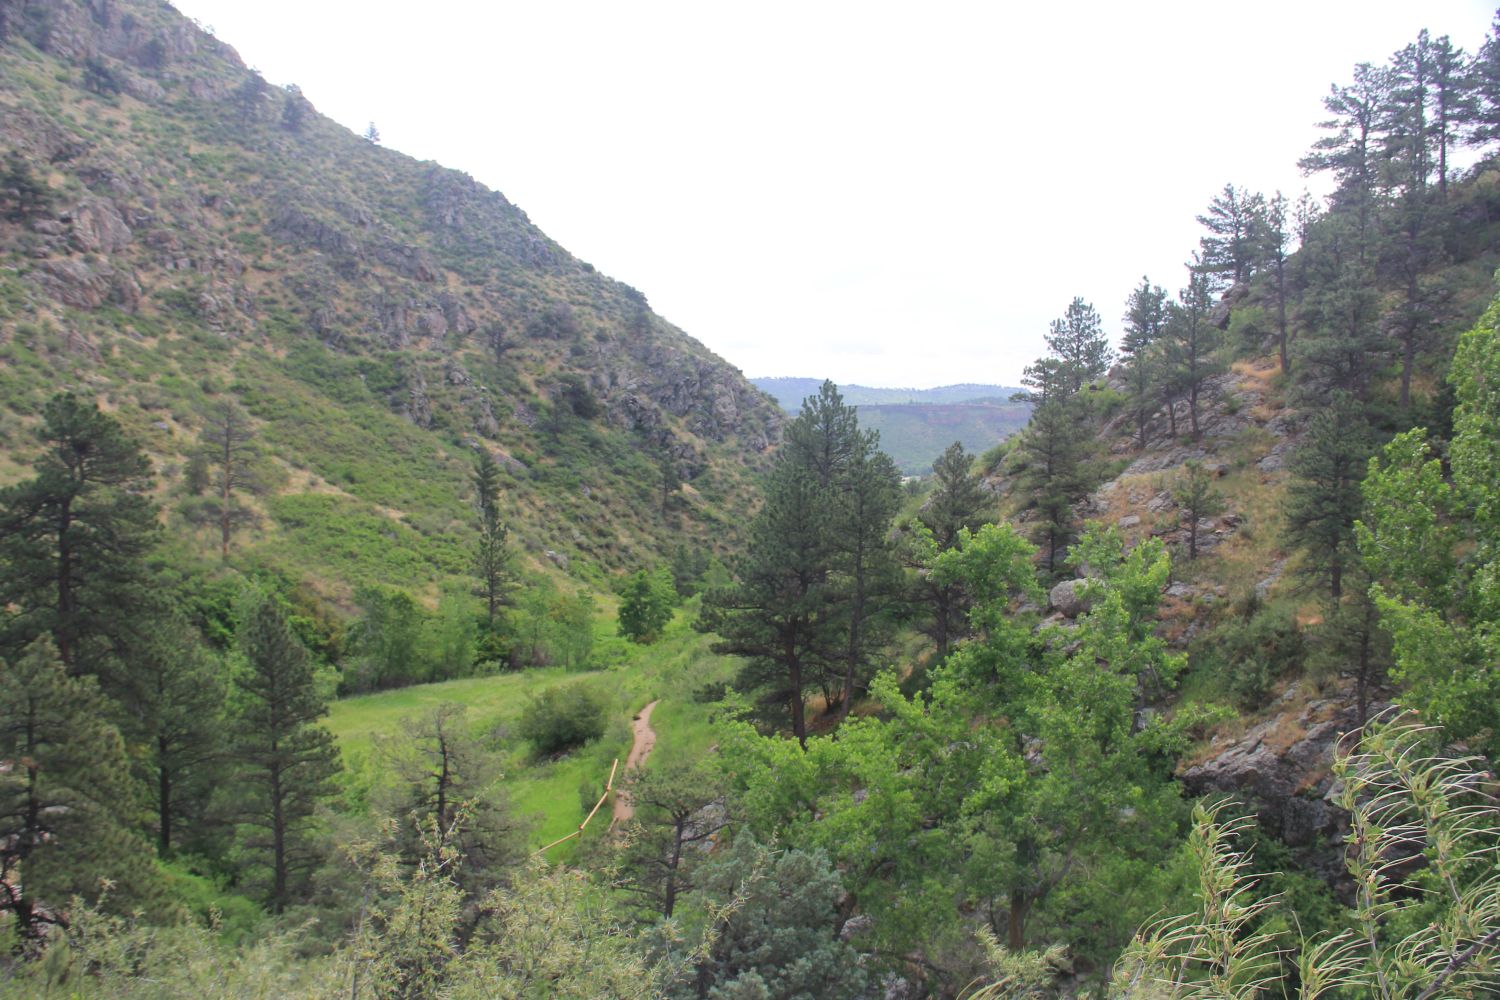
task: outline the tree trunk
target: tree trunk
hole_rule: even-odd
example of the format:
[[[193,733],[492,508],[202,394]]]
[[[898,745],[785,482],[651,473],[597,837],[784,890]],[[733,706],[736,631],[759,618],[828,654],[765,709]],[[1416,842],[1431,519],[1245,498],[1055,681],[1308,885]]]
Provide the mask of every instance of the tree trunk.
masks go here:
[[[166,763],[168,750],[167,739],[163,736],[158,736],[158,786],[159,852],[163,858],[170,854],[171,846],[171,775]]]
[[[801,665],[791,641],[787,642],[785,649],[789,672],[790,687],[789,702],[794,734],[804,752],[807,747],[805,716],[805,707],[803,703],[803,681]]]
[[[1278,346],[1280,369],[1283,374],[1289,374],[1291,370],[1289,355],[1288,330],[1286,302],[1285,269],[1285,262],[1283,258],[1277,260],[1278,336]]]
[[[1007,946],[1012,954],[1020,954],[1024,949],[1025,923],[1029,901],[1023,890],[1012,890],[1007,921]]]

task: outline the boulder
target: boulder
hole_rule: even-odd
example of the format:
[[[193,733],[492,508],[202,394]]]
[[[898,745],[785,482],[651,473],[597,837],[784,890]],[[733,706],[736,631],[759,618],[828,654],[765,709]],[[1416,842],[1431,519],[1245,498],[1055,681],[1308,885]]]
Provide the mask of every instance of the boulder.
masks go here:
[[[1092,603],[1084,594],[1084,588],[1091,582],[1085,578],[1061,581],[1051,589],[1049,596],[1049,606],[1068,618],[1073,618],[1087,611]]]

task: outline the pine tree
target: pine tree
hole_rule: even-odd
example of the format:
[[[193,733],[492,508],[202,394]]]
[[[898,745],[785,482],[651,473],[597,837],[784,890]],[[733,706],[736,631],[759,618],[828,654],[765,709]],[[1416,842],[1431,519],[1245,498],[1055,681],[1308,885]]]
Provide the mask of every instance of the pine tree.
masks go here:
[[[1287,532],[1289,539],[1304,550],[1307,572],[1321,583],[1329,599],[1338,603],[1343,593],[1345,576],[1355,556],[1354,525],[1362,509],[1361,483],[1373,448],[1362,407],[1347,394],[1338,394],[1328,407],[1314,413],[1289,465],[1293,477],[1288,487],[1286,506]]]
[[[147,496],[151,485],[150,463],[115,420],[75,396],[60,393],[45,405],[41,435],[45,448],[33,465],[37,476],[0,493],[0,605],[18,609],[0,620],[0,655],[15,656],[41,634],[49,634],[70,674],[97,674],[107,693],[116,694],[129,685],[121,654],[144,643],[155,608],[146,559],[159,534],[155,508]]]
[[[1147,443],[1147,423],[1159,405],[1160,366],[1158,345],[1165,331],[1168,312],[1166,291],[1143,277],[1141,285],[1129,295],[1124,321],[1125,333],[1122,342],[1122,353],[1126,367],[1126,377],[1129,385],[1130,401],[1136,424],[1138,446],[1144,448]]]
[[[1227,183],[1222,192],[1213,198],[1206,214],[1197,217],[1198,223],[1208,229],[1210,234],[1200,240],[1202,254],[1200,266],[1205,272],[1226,281],[1231,285],[1237,285],[1248,279],[1256,259],[1260,219],[1265,209],[1263,196]]]
[[[438,705],[417,718],[404,721],[399,735],[377,737],[376,753],[384,768],[397,779],[389,809],[401,822],[397,839],[404,862],[416,866],[433,847],[452,854],[454,880],[470,897],[478,897],[501,882],[506,869],[518,863],[523,855],[523,825],[512,813],[502,791],[497,756],[487,751],[472,734],[465,705],[450,702]]]
[[[1089,456],[1088,436],[1079,429],[1086,423],[1081,404],[1075,397],[1051,400],[1035,408],[1018,446],[1026,462],[1019,475],[1019,485],[1038,514],[1035,536],[1044,554],[1044,564],[1050,573],[1058,569],[1062,553],[1071,540],[1076,524],[1074,506],[1088,491],[1083,465]]]
[[[706,809],[724,794],[720,779],[700,761],[676,760],[659,766],[631,771],[624,786],[635,812],[634,827],[627,835],[627,844],[622,860],[631,877],[624,887],[641,897],[651,915],[671,919],[680,897],[696,888],[696,872],[709,855],[705,849],[728,823],[722,810],[716,815]]]
[[[208,411],[200,438],[210,469],[210,483],[217,505],[216,513],[221,535],[221,560],[227,562],[232,531],[236,526],[254,521],[254,513],[239,502],[236,495],[242,492],[258,493],[263,486],[253,467],[258,453],[248,417],[235,401],[227,400],[215,405]]]
[[[1189,535],[1189,560],[1195,560],[1197,556],[1199,523],[1204,518],[1215,516],[1223,510],[1223,496],[1212,485],[1212,477],[1198,461],[1188,461],[1184,467],[1184,472],[1173,491],[1182,518],[1187,524]]]
[[[1199,399],[1206,382],[1224,370],[1225,365],[1218,355],[1220,344],[1220,330],[1209,320],[1213,304],[1211,284],[1196,260],[1189,268],[1189,284],[1179,292],[1178,300],[1170,310],[1163,341],[1171,378],[1178,392],[1187,398],[1191,431],[1196,440],[1201,434],[1199,423]]]
[[[834,598],[839,601],[844,628],[838,718],[844,720],[852,707],[857,690],[868,681],[873,653],[890,641],[892,612],[901,586],[900,572],[891,538],[891,525],[900,504],[900,475],[890,457],[878,450],[878,439],[872,431],[859,436],[857,451],[834,490],[830,521]]]
[[[934,487],[930,497],[917,514],[917,521],[931,536],[932,548],[919,563],[925,565],[925,557],[952,549],[964,529],[975,530],[989,519],[988,512],[993,506],[993,499],[984,488],[972,458],[959,442],[955,442],[932,464]],[[941,579],[919,569],[914,590],[914,600],[927,608],[928,619],[923,629],[934,642],[936,659],[946,657],[952,642],[966,633],[967,598],[960,581]]]
[[[238,796],[233,808],[244,828],[244,847],[268,870],[269,884],[265,897],[273,912],[280,913],[299,897],[320,852],[312,825],[317,804],[333,792],[332,779],[341,767],[332,735],[316,722],[328,712],[325,698],[320,694],[308,651],[291,631],[274,597],[255,594],[244,613],[236,640],[243,662],[233,677],[236,713],[231,724],[231,755],[242,772],[232,791]]]
[[[27,943],[42,935],[47,924],[64,924],[72,896],[96,901],[108,884],[108,907],[117,910],[143,909],[153,921],[171,918],[163,908],[162,889],[149,847],[131,828],[136,799],[123,740],[107,719],[112,714],[92,678],[70,677],[48,638],[37,639],[13,664],[0,663],[0,912],[8,912],[21,939]]]
[[[143,772],[143,785],[150,790],[156,819],[158,852],[164,857],[172,854],[178,830],[202,822],[215,781],[222,776],[224,745],[222,733],[226,693],[222,661],[208,652],[186,621],[173,614],[160,619],[153,639],[138,660],[134,673],[135,687],[129,713],[130,727],[138,735],[145,751],[137,765]]]
[[[1279,190],[1268,204],[1260,225],[1259,256],[1262,266],[1269,270],[1276,303],[1277,353],[1282,374],[1289,374],[1291,370],[1290,347],[1290,330],[1288,316],[1288,280],[1287,267],[1291,237],[1288,201]]]
[[[478,594],[485,599],[487,625],[493,631],[499,610],[510,602],[511,595],[518,583],[509,538],[509,527],[501,516],[499,504],[500,486],[500,468],[487,450],[481,450],[472,477],[478,521],[479,542],[475,557],[475,572],[479,582]]]
[[[1068,393],[1075,394],[1107,372],[1111,361],[1111,350],[1102,329],[1102,321],[1096,309],[1081,298],[1075,298],[1068,306],[1063,317],[1052,322],[1045,340],[1049,351],[1060,363],[1061,382]]]
[[[1312,151],[1298,163],[1306,171],[1332,170],[1338,185],[1333,200],[1335,207],[1352,212],[1361,247],[1369,229],[1379,177],[1378,160],[1389,101],[1390,77],[1387,70],[1363,62],[1355,67],[1353,84],[1341,87],[1335,84],[1323,103],[1331,117],[1318,126],[1329,133],[1315,143]]]

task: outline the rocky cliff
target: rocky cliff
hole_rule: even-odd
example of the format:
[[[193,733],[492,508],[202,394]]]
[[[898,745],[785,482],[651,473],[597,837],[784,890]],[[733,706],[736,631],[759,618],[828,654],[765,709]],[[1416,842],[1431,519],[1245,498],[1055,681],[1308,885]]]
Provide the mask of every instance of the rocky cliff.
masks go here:
[[[275,88],[245,67],[232,48],[153,0],[0,0],[0,146],[5,212],[0,225],[0,347],[4,348],[5,450],[23,459],[38,401],[61,387],[90,391],[150,438],[166,482],[192,446],[206,401],[227,393],[245,401],[293,483],[442,531],[461,530],[463,507],[396,485],[408,477],[461,494],[473,448],[490,448],[509,470],[511,501],[529,549],[572,555],[605,569],[643,562],[683,538],[731,538],[738,518],[725,515],[748,499],[747,474],[780,433],[777,409],[729,365],[651,311],[644,295],[579,261],[533,225],[519,207],[462,173],[381,148],[320,115],[295,87]],[[665,466],[688,484],[667,503],[652,494]],[[355,445],[326,447],[316,438],[358,437]],[[277,507],[267,500],[269,540],[276,536]]]

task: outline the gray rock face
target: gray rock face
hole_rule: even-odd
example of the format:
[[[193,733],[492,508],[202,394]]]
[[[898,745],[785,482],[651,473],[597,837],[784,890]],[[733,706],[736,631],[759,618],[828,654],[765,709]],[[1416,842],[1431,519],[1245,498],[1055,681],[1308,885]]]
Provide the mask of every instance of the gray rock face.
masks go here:
[[[72,225],[70,239],[74,247],[81,252],[112,253],[123,249],[131,242],[133,233],[112,202],[102,199],[92,199],[78,206],[72,213]]]
[[[1358,727],[1354,708],[1340,701],[1316,701],[1300,709],[1289,709],[1249,729],[1244,736],[1223,747],[1211,758],[1184,770],[1180,776],[1189,795],[1228,794],[1248,803],[1257,813],[1261,823],[1290,846],[1301,849],[1306,861],[1331,880],[1342,872],[1341,830],[1346,816],[1333,804],[1331,766],[1340,737]]]
[[[1090,600],[1084,596],[1083,591],[1090,581],[1085,578],[1061,581],[1053,587],[1049,595],[1049,606],[1068,618],[1074,618],[1088,610],[1091,604]]]

